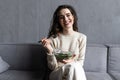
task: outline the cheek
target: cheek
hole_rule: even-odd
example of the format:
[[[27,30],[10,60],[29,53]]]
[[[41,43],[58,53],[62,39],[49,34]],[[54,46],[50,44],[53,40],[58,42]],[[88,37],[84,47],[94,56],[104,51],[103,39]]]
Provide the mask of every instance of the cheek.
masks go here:
[[[63,20],[59,20],[60,25],[62,25],[63,24]]]
[[[75,17],[71,16],[71,19],[74,20],[74,18]]]
[[[71,17],[73,24],[74,22],[74,17]]]

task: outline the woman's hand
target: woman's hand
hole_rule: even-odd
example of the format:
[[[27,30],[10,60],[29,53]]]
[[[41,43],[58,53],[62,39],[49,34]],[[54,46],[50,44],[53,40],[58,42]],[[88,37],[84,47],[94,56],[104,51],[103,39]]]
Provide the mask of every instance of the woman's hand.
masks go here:
[[[74,62],[74,59],[76,55],[74,54],[71,58],[67,59],[63,59],[61,62],[65,64],[69,63]]]
[[[47,49],[49,54],[52,54],[53,50],[52,46],[50,45],[51,41],[50,39],[44,38],[41,40],[42,45]]]

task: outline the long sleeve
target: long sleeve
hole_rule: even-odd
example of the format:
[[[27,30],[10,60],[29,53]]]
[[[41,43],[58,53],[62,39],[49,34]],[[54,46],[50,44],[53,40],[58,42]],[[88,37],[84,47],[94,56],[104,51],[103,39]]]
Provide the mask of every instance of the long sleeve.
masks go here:
[[[55,56],[56,55],[52,54],[53,55],[47,54],[47,60],[49,69],[53,70],[58,67],[57,61]]]
[[[84,63],[85,56],[86,48],[87,38],[84,34],[81,39],[79,41],[79,53],[77,61],[79,61],[79,62],[83,67]]]
[[[53,70],[57,68],[58,66],[57,60],[54,54],[54,51],[53,54],[47,54],[47,60],[49,69]],[[54,49],[55,49],[55,45],[53,39],[54,38],[50,38],[51,40],[51,45],[53,48]]]

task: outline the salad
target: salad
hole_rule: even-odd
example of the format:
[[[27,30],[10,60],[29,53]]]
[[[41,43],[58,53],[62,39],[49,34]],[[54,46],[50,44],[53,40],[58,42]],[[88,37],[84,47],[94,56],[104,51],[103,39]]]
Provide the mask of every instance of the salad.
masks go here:
[[[55,56],[57,60],[59,60],[68,59],[72,57],[72,52],[68,51],[61,51],[56,53],[55,52]]]

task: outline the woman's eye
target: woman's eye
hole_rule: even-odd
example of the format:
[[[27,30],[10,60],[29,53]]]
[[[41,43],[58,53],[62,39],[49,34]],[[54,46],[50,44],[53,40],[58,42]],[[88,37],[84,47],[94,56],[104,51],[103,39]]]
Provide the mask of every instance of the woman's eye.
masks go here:
[[[59,19],[63,19],[64,17],[63,16],[59,16]]]
[[[68,18],[70,15],[67,15]]]

